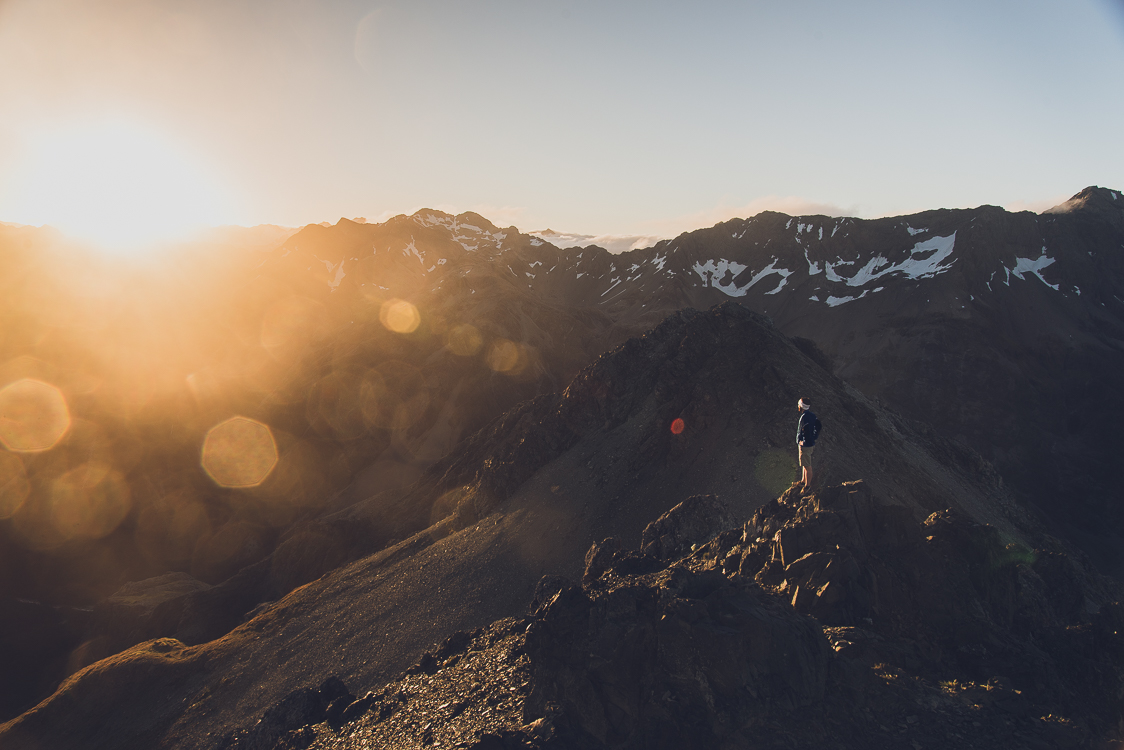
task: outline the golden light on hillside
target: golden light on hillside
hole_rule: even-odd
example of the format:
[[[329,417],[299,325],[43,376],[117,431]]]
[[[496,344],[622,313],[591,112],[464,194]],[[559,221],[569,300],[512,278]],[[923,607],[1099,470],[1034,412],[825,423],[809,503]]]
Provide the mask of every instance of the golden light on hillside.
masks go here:
[[[382,304],[379,315],[380,321],[387,329],[397,333],[410,333],[416,330],[420,324],[421,318],[417,307],[408,301],[395,298],[388,300]]]
[[[218,485],[232,488],[257,486],[267,478],[278,462],[278,452],[276,443],[269,426],[247,417],[235,416],[211,428],[206,435],[201,454],[201,463],[204,470]]]
[[[151,561],[189,561],[198,540],[211,535],[211,524],[205,507],[190,489],[179,488],[152,498],[139,510],[134,537],[141,552]]]
[[[494,371],[511,374],[518,374],[526,367],[527,361],[526,353],[521,345],[506,339],[498,339],[490,345],[486,358],[488,364]]]
[[[101,538],[114,531],[131,510],[131,502],[129,486],[120,473],[107,465],[99,462],[87,462],[65,473],[52,483],[49,503],[51,520],[55,528],[63,538]]]
[[[320,303],[304,297],[292,296],[281,300],[271,305],[264,313],[261,325],[260,343],[268,351],[275,355],[280,351],[303,347],[325,332],[327,315],[324,306]]]
[[[0,520],[8,519],[20,509],[30,493],[30,486],[23,463],[18,455],[4,451],[0,451]]]
[[[453,327],[448,333],[446,341],[449,350],[457,356],[470,356],[476,354],[483,345],[483,338],[479,331],[469,323]]]
[[[63,438],[72,423],[65,398],[59,389],[45,382],[24,377],[0,389],[0,443],[9,450],[20,452],[40,452],[52,448]]]
[[[398,431],[407,430],[423,418],[431,404],[429,387],[421,370],[407,363],[393,360],[382,363],[365,374],[360,391],[360,408],[364,418],[371,427]]]
[[[361,408],[361,395],[364,381],[359,375],[344,371],[332,373],[318,381],[309,389],[306,402],[306,410],[310,425],[323,434],[331,434],[338,439],[345,440],[355,439],[365,434],[368,428]]]

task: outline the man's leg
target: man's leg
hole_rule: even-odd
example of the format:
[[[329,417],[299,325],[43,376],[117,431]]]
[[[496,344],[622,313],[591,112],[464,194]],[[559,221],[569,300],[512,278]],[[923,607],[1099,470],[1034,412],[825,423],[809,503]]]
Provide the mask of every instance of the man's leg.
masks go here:
[[[812,467],[814,460],[814,447],[800,447],[800,463],[803,469],[802,474],[803,487],[805,491],[811,490],[814,476]]]

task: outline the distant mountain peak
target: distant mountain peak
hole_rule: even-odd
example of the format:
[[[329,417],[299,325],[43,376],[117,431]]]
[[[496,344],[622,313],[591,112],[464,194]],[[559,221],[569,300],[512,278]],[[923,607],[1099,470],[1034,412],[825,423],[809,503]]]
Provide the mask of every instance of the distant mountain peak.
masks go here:
[[[421,209],[409,217],[413,221],[426,227],[441,226],[455,233],[463,230],[480,233],[492,233],[500,230],[489,220],[477,213],[469,211],[454,215],[435,209]]]
[[[1098,213],[1107,211],[1116,214],[1124,212],[1124,192],[1095,186],[1089,186],[1079,192],[1063,203],[1044,212],[1050,214],[1068,213],[1080,210],[1091,210]]]

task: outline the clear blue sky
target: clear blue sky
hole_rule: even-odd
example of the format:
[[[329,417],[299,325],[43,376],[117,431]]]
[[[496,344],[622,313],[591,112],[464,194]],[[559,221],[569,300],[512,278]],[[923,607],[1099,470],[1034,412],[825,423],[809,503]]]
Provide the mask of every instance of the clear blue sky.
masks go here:
[[[0,0],[0,221],[80,226],[84,207],[121,224],[139,212],[163,221],[180,214],[202,223],[297,224],[363,215],[374,218],[424,207],[479,211],[498,223],[597,234],[669,234],[768,207],[874,216],[986,203],[1039,209],[1092,183],[1124,189],[1124,0],[988,2],[544,2],[537,0],[369,2],[290,0]],[[110,154],[105,161],[73,155],[92,151]]]

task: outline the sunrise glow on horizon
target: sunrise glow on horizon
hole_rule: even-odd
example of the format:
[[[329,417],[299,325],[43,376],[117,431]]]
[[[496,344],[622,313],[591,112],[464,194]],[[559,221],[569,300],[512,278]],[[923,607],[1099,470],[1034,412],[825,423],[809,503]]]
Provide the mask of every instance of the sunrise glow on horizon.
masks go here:
[[[28,224],[53,226],[66,234],[115,254],[135,252],[162,242],[179,241],[206,227],[232,222],[231,201],[223,195],[223,190],[183,148],[162,138],[157,133],[127,122],[95,121],[57,129],[42,129],[34,135],[15,171],[18,187],[9,198],[13,213]]]
[[[1090,184],[1124,188],[1124,160],[1113,125],[1124,118],[1124,99],[1105,95],[1124,77],[1124,12],[1110,0],[1066,4],[952,3],[912,8],[874,2],[851,6],[707,2],[688,8],[669,3],[570,4],[564,8],[500,2],[474,8],[441,1],[413,3],[205,3],[177,9],[142,0],[113,3],[66,0],[12,0],[0,5],[0,70],[0,125],[0,222],[50,226],[115,253],[136,253],[211,226],[273,224],[291,227],[355,216],[380,219],[426,207],[479,213],[498,225],[623,238],[622,247],[764,210],[872,217],[987,204],[1041,211]]]

